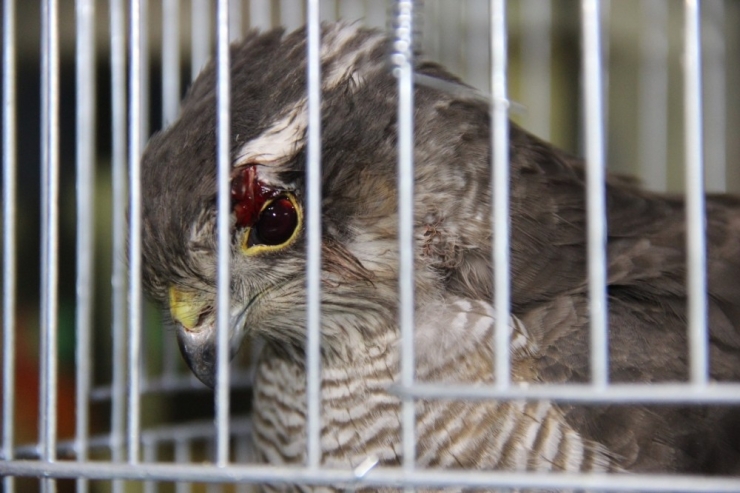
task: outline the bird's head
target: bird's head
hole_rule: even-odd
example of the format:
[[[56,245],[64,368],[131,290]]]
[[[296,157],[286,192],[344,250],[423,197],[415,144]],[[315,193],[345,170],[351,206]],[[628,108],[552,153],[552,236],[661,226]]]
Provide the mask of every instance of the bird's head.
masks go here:
[[[328,353],[343,355],[378,340],[375,336],[396,329],[398,294],[396,166],[397,160],[397,82],[387,66],[389,44],[381,32],[341,23],[322,27],[322,189],[322,348]],[[306,313],[305,180],[307,117],[305,30],[287,34],[277,30],[262,34],[253,33],[231,48],[231,278],[230,345],[233,356],[245,335],[257,335],[300,351],[305,339]],[[193,372],[206,384],[214,384],[217,250],[216,229],[216,68],[211,62],[195,82],[184,101],[180,118],[150,141],[142,160],[143,242],[144,285],[151,296],[166,306],[174,322],[181,349]],[[416,88],[416,187],[415,192],[416,284],[417,304],[440,297],[443,289],[490,291],[490,201],[488,108],[482,104],[460,101],[432,89]],[[431,75],[450,78],[432,64],[419,67]]]

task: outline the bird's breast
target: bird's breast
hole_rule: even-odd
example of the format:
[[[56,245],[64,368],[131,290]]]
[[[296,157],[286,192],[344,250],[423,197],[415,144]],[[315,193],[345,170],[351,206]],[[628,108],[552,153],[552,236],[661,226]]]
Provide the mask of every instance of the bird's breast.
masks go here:
[[[531,402],[515,402],[425,401],[416,402],[417,464],[421,467],[474,469],[600,471],[616,468],[604,449],[585,440],[565,422],[558,407],[547,401]],[[399,359],[397,340],[389,339],[363,356],[344,361],[325,363],[322,369],[321,392],[321,445],[323,466],[339,468],[354,468],[371,456],[384,466],[401,465],[401,399],[389,392],[389,387],[398,380]],[[304,464],[306,457],[306,377],[304,364],[268,345],[263,352],[256,374],[255,391],[254,432],[257,449],[262,460],[272,464]],[[435,374],[434,368],[417,369],[417,377],[423,381],[426,375]]]

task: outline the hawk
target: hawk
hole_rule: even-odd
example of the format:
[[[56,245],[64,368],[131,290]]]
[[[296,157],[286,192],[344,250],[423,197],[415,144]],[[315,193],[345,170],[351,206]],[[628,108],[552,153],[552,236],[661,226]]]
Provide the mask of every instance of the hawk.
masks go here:
[[[397,82],[387,66],[389,43],[383,32],[338,22],[322,26],[322,121],[321,462],[326,466],[351,467],[374,455],[382,465],[400,464],[400,399],[388,390],[399,377],[397,204]],[[302,464],[306,453],[306,377],[305,373],[306,303],[304,216],[307,114],[305,29],[289,33],[279,30],[251,34],[231,47],[231,188],[232,210],[230,348],[233,356],[247,337],[260,336],[266,341],[258,362],[254,392],[254,436],[259,458],[270,464]],[[494,381],[491,232],[490,116],[486,103],[418,85],[415,89],[415,190],[414,209],[417,377],[420,381],[479,384]],[[417,464],[424,467],[532,471],[624,471],[740,474],[740,414],[732,406],[561,405],[546,401],[520,402],[418,400],[416,406]],[[589,380],[584,171],[582,161],[510,124],[512,321],[512,379],[516,382],[584,382]],[[171,313],[182,354],[195,374],[209,386],[214,383],[216,268],[216,69],[212,62],[197,79],[183,102],[180,119],[151,139],[142,159],[143,273],[146,290]],[[687,380],[685,213],[682,199],[643,191],[626,178],[607,178],[610,378],[611,382],[670,382]],[[707,197],[710,350],[712,380],[731,381],[740,377],[740,200],[728,196]],[[461,83],[437,64],[422,62],[415,69],[423,75]]]

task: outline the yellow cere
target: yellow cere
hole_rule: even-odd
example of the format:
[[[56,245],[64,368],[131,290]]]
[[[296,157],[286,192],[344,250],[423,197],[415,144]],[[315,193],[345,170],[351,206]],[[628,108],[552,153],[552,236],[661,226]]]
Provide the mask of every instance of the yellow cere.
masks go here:
[[[179,290],[174,286],[169,287],[169,306],[171,315],[174,320],[190,330],[194,329],[196,326],[201,314],[204,310],[206,303],[200,300],[195,293],[186,291]]]

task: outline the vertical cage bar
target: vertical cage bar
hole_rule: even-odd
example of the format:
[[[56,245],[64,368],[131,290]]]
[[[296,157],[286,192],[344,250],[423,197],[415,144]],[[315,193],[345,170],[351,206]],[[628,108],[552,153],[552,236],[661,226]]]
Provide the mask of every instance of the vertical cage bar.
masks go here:
[[[128,297],[128,322],[129,326],[128,341],[128,424],[127,428],[128,446],[128,464],[137,464],[140,459],[140,412],[142,305],[141,276],[141,198],[140,159],[143,133],[141,129],[143,112],[142,81],[142,0],[131,0],[130,6],[129,71],[129,156],[129,274]]]
[[[638,109],[639,115],[638,150],[641,178],[647,188],[657,191],[666,191],[667,185],[668,99],[668,0],[645,0],[640,4],[642,24],[640,31],[640,55]]]
[[[16,118],[17,112],[16,87],[15,0],[6,0],[3,4],[3,53],[2,57],[3,71],[3,93],[2,97],[3,113],[2,139],[3,149],[3,244],[3,408],[2,443],[4,460],[14,459],[15,421],[14,413],[15,399],[15,369],[16,365],[15,342],[16,329],[15,322],[17,272],[16,265],[16,251],[17,231],[16,226],[17,146],[17,133]],[[11,476],[7,476],[2,479],[5,493],[13,493],[15,489],[15,479]]]
[[[606,287],[606,250],[607,226],[605,188],[604,129],[601,31],[600,26],[601,18],[599,0],[582,0],[583,79],[585,108],[585,137],[586,151],[588,270],[589,280],[589,305],[591,321],[591,377],[593,385],[598,388],[606,387],[608,380],[608,329]]]
[[[702,43],[703,93],[704,114],[703,123],[703,148],[705,163],[705,189],[709,192],[727,192],[727,162],[726,141],[727,117],[726,84],[725,23],[725,7],[724,0],[703,3],[702,16],[703,27],[701,34]]]
[[[394,35],[394,70],[398,78],[398,173],[399,229],[398,233],[399,249],[399,320],[401,335],[401,385],[407,388],[414,384],[415,376],[414,332],[414,229],[414,127],[413,40],[414,2],[410,0],[397,0],[395,4]],[[402,404],[402,466],[406,472],[414,471],[416,450],[415,443],[415,403],[412,398],[404,397]]]
[[[216,419],[217,438],[216,445],[216,464],[224,467],[229,461],[229,337],[230,285],[230,249],[231,245],[230,228],[230,88],[229,27],[228,18],[229,4],[228,0],[219,0],[217,4],[217,146],[217,179],[218,191],[217,216],[218,254],[217,277],[217,338]]]
[[[126,222],[127,200],[126,139],[126,58],[125,9],[123,0],[110,0],[109,8],[111,41],[110,42],[112,154],[112,252],[112,337],[113,341],[111,423],[111,458],[113,462],[122,462],[124,458],[124,444],[126,401],[126,308],[127,301],[126,286]],[[114,493],[122,493],[124,486],[123,481],[115,480],[112,485]]]
[[[522,14],[524,18],[524,29],[521,46],[523,97],[524,103],[527,107],[526,122],[527,129],[546,141],[550,139],[551,101],[551,62],[552,52],[551,39],[552,5],[551,0],[522,0]]]
[[[42,460],[53,463],[56,459],[57,421],[57,376],[58,296],[59,168],[59,71],[58,4],[56,0],[43,0],[42,5],[42,86],[41,145],[42,155],[41,212],[42,220],[41,243],[42,252],[41,283],[40,392],[39,435]],[[56,481],[45,477],[41,482],[42,492],[49,493],[56,491]]]
[[[307,399],[308,419],[307,423],[308,443],[308,468],[318,468],[321,461],[321,443],[320,439],[321,423],[321,369],[320,352],[321,334],[320,330],[321,268],[321,112],[321,91],[320,48],[321,36],[319,0],[307,0],[307,70],[308,118],[306,187],[307,193],[306,223],[307,233],[307,264],[306,268],[307,286]]]
[[[195,80],[198,75],[210,56],[211,44],[211,6],[209,0],[191,0],[191,79]]]
[[[75,450],[78,463],[88,460],[89,422],[89,412],[88,405],[92,378],[91,351],[94,280],[93,274],[94,244],[94,197],[95,175],[94,160],[95,156],[95,135],[94,104],[95,94],[94,35],[95,31],[94,6],[92,0],[77,0],[76,8],[77,22],[76,55],[76,100],[77,172],[76,176],[77,214],[77,237],[76,336],[76,425]],[[77,492],[82,493],[88,491],[88,481],[84,479],[77,479]]]
[[[162,53],[162,124],[164,128],[177,118],[179,110],[180,92],[180,61],[179,24],[180,4],[179,0],[163,0]],[[175,345],[164,345],[167,347]]]
[[[688,313],[690,379],[693,384],[704,387],[708,381],[708,357],[706,279],[706,230],[704,197],[702,111],[700,8],[698,0],[685,0],[684,5],[684,58],[685,152],[686,210]]]
[[[509,268],[510,258],[509,235],[510,226],[509,209],[509,135],[507,83],[507,41],[506,8],[505,0],[491,0],[491,51],[492,55],[491,78],[492,97],[491,112],[492,173],[493,179],[492,193],[494,206],[493,217],[494,242],[493,246],[496,320],[495,325],[495,368],[496,386],[502,390],[508,388],[510,383],[510,273]]]

